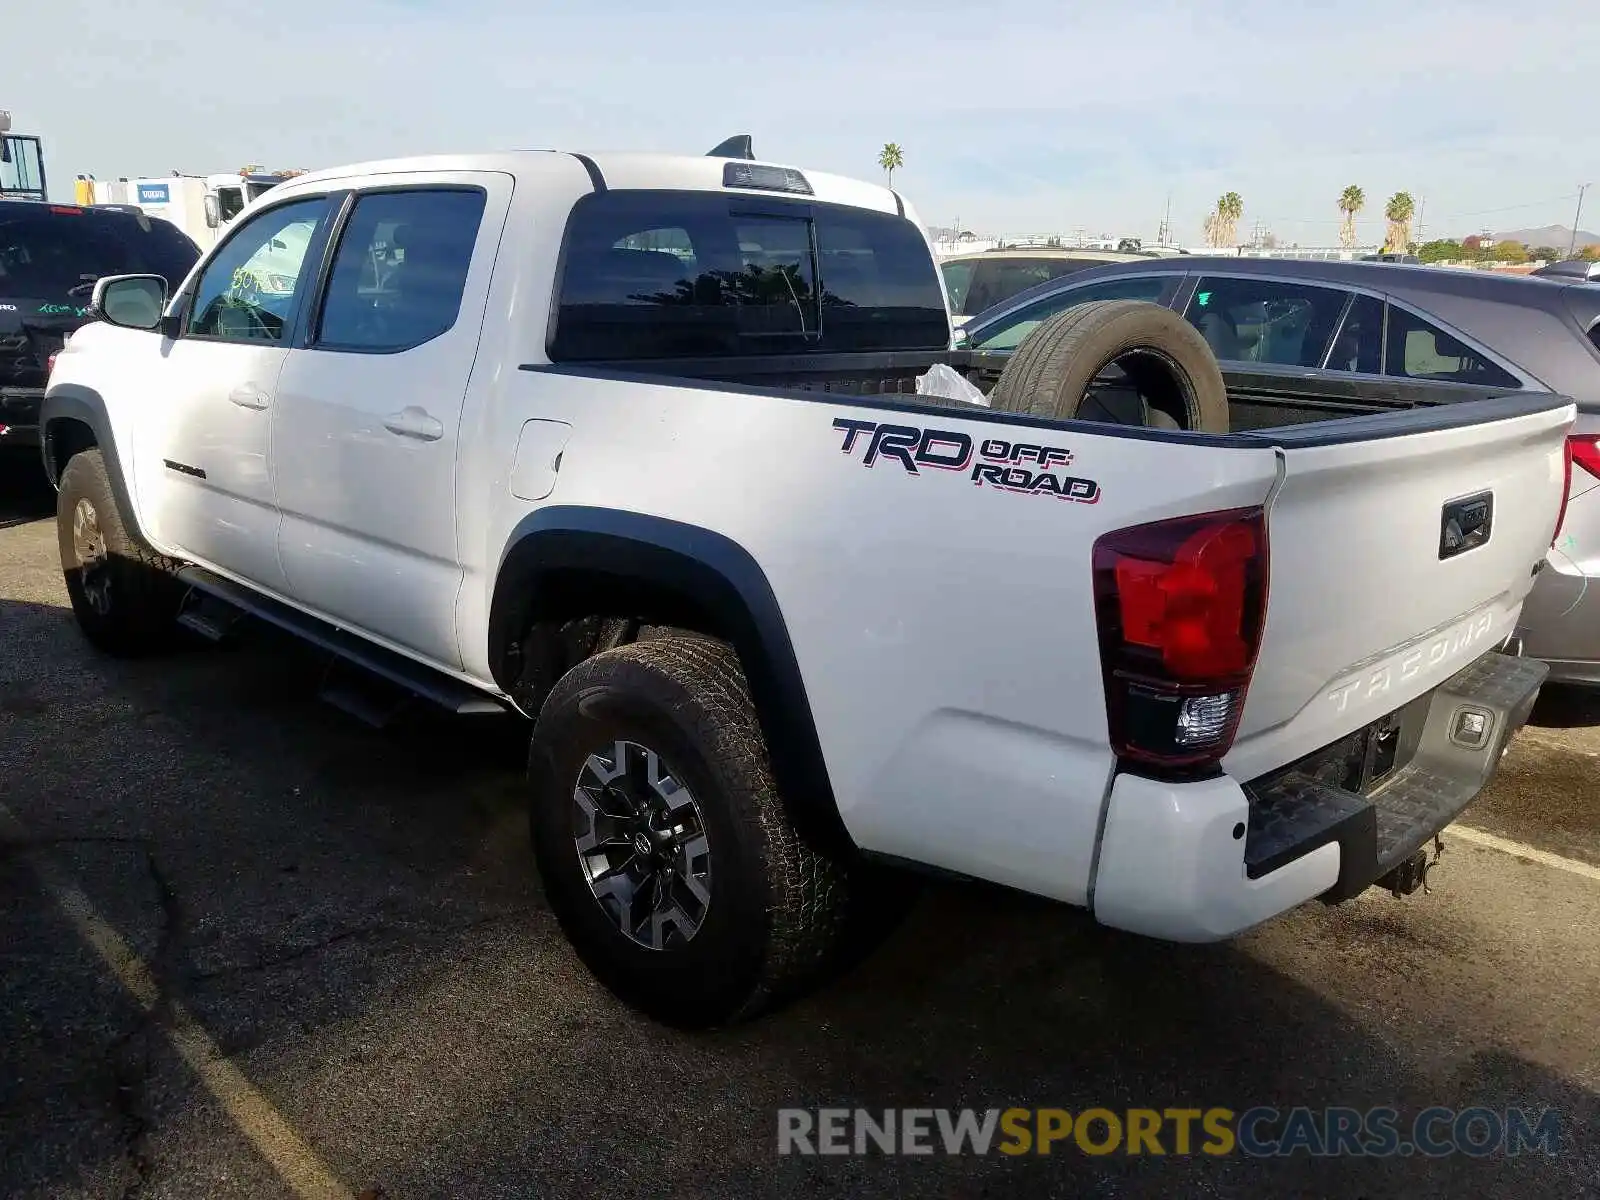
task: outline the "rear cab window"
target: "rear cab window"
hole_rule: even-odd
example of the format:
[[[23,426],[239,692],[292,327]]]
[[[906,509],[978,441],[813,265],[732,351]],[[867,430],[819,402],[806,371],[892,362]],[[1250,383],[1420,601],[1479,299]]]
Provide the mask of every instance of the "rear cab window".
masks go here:
[[[176,226],[164,220],[151,218],[148,231],[141,230],[135,220],[127,223],[133,227],[127,230],[140,271],[160,275],[167,280],[169,291],[176,291],[202,255],[198,246]]]
[[[943,350],[949,343],[949,320],[936,266],[922,233],[910,221],[889,214],[785,198],[731,196],[718,192],[608,191],[587,196],[575,205],[565,235],[549,354],[552,361],[604,362],[807,353],[853,353],[890,350]]]

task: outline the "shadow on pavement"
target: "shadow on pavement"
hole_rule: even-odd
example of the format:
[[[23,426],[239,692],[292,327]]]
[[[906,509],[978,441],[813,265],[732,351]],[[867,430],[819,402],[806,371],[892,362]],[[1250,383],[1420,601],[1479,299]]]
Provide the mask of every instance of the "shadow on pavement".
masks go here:
[[[1472,1055],[1443,1073],[1310,990],[1235,947],[1176,948],[1108,933],[1058,908],[982,889],[938,888],[884,950],[854,975],[796,1007],[751,1026],[701,1037],[670,1033],[631,1017],[570,1007],[529,1023],[515,1044],[521,1067],[487,1090],[451,1091],[452,1114],[418,1150],[414,1166],[388,1167],[382,1181],[396,1195],[475,1191],[503,1181],[533,1181],[553,1194],[578,1192],[587,1173],[635,1180],[623,1193],[745,1197],[860,1195],[931,1196],[1538,1196],[1575,1194],[1595,1167],[1586,1135],[1600,1118],[1596,1096],[1536,1065],[1498,1052]],[[1555,1108],[1566,1135],[1562,1158],[1345,1159],[1178,1156],[1168,1130],[1165,1157],[1086,1154],[1069,1143],[1047,1157],[779,1157],[775,1151],[778,1108],[1012,1108],[1249,1108],[1398,1108],[1403,1124],[1432,1105]],[[541,988],[521,992],[537,1005]]]
[[[1047,1158],[778,1158],[775,1111],[781,1107],[1293,1107],[1556,1106],[1570,1135],[1600,1123],[1596,1097],[1541,1067],[1489,1049],[1445,1057],[1354,1013],[1253,955],[1251,944],[1176,947],[1107,932],[1073,911],[989,888],[935,886],[877,954],[834,986],[756,1024],[702,1036],[664,1030],[617,1004],[579,966],[537,893],[527,855],[521,777],[525,727],[517,720],[418,718],[375,732],[313,702],[322,659],[267,631],[238,646],[153,662],[117,663],[88,652],[59,608],[0,601],[0,630],[13,652],[0,661],[0,767],[10,807],[75,871],[104,918],[161,959],[163,985],[353,1187],[380,1183],[388,1196],[588,1195],[600,1180],[614,1196],[1059,1195],[1553,1196],[1579,1190],[1572,1158],[1354,1160],[1091,1156],[1066,1146]],[[0,947],[13,947],[0,980],[1,1161],[0,1185],[106,1178],[138,1164],[160,1194],[255,1195],[262,1167],[186,1069],[157,1055],[118,1085],[126,1014],[82,1019],[81,948],[19,880],[14,854],[0,858]],[[160,888],[84,857],[73,839],[136,839]],[[74,1024],[85,1065],[102,1051],[115,1069],[63,1068],[46,1030],[52,1021]],[[70,1095],[50,1140],[9,1118],[46,1094]],[[1411,998],[1429,989],[1427,962],[1418,959]]]
[[[55,509],[55,495],[45,475],[37,448],[0,448],[0,529],[51,517]]]
[[[1585,687],[1573,685],[1547,685],[1542,690],[1529,721],[1532,725],[1558,729],[1582,727],[1600,724],[1600,687]]]

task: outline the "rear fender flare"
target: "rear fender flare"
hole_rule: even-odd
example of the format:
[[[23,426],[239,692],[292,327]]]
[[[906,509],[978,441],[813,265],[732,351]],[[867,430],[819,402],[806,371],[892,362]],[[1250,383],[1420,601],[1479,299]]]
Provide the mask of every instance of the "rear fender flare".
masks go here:
[[[698,628],[727,639],[738,655],[754,701],[779,789],[806,833],[832,849],[855,850],[838,811],[798,662],[778,600],[758,563],[744,547],[717,532],[657,517],[594,507],[550,506],[529,515],[513,529],[502,555],[491,602],[488,629],[489,661],[498,685],[510,695],[517,681],[508,677],[516,645],[533,623],[595,615],[635,617],[646,623]]]

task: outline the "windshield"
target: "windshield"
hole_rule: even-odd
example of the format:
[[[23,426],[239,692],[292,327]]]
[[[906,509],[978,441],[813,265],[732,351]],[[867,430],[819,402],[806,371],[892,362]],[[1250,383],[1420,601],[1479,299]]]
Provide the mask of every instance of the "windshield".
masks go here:
[[[0,134],[0,195],[10,194],[22,198],[45,199],[45,187],[39,138],[24,135]]]
[[[942,263],[941,268],[952,312],[958,315],[965,315],[964,303],[976,264],[970,260],[960,260]]]
[[[1104,265],[1107,259],[1064,256],[1010,256],[992,255],[964,263],[971,268],[958,301],[952,289],[952,312],[962,316],[976,316],[1038,285],[1078,271]],[[948,268],[959,264],[946,264],[947,284],[949,277]]]

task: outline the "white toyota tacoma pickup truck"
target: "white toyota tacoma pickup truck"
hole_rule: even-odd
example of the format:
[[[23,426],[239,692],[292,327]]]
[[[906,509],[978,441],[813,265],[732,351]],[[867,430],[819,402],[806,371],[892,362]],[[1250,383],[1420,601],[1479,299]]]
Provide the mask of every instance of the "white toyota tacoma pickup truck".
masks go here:
[[[883,187],[742,158],[526,153],[381,162],[296,177],[261,200],[169,295],[158,277],[101,279],[88,323],[55,362],[42,412],[43,458],[59,492],[60,553],[75,616],[91,642],[111,654],[145,654],[195,632],[218,638],[243,614],[288,628],[401,690],[464,713],[515,711],[531,721],[529,820],[548,901],[587,965],[623,998],[666,1021],[697,1026],[744,1018],[810,985],[889,923],[908,864],[994,882],[1087,908],[1100,923],[1168,940],[1222,940],[1315,897],[1335,902],[1375,884],[1413,891],[1438,833],[1483,789],[1547,670],[1515,654],[1517,617],[1558,524],[1571,403],[1540,394],[1238,432],[1204,340],[1157,305],[1111,300],[1060,315],[1030,336],[985,404],[917,394],[916,380],[951,355],[947,304],[927,239],[903,198]]]

